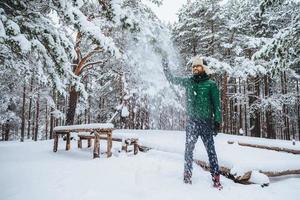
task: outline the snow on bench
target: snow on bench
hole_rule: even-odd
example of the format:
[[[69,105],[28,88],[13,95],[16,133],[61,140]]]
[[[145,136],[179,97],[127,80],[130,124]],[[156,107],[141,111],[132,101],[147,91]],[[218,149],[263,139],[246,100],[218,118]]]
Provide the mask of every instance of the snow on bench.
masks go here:
[[[53,129],[53,131],[57,132],[62,131],[74,131],[81,130],[98,129],[113,129],[114,127],[115,126],[111,123],[96,123],[92,124],[86,124],[76,125],[62,126],[58,126]]]

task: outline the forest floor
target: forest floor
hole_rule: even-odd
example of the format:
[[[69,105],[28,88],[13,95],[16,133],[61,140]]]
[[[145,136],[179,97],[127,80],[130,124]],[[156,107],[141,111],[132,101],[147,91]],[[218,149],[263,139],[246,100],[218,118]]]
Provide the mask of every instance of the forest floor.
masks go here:
[[[135,156],[130,153],[119,152],[120,143],[113,143],[113,156],[107,159],[103,153],[99,159],[92,159],[92,148],[86,148],[85,142],[82,149],[77,149],[76,141],[72,141],[72,148],[67,153],[64,149],[64,144],[61,140],[57,154],[52,152],[53,140],[36,142],[28,141],[23,143],[17,142],[0,142],[0,200],[7,200],[88,200],[111,199],[133,200],[148,199],[162,200],[205,199],[232,200],[237,199],[250,200],[269,200],[294,199],[300,196],[300,176],[296,175],[270,179],[270,186],[262,187],[258,184],[244,185],[235,183],[224,177],[220,179],[225,188],[219,191],[212,187],[210,174],[194,164],[193,185],[186,185],[182,183],[184,139],[184,132],[174,131],[140,131],[116,130],[115,135],[127,135],[138,136],[142,144],[154,148],[146,153],[140,153]],[[241,140],[251,142],[256,139],[220,134],[215,139],[216,147],[220,164],[241,170],[256,169],[276,170],[300,167],[300,155],[296,155],[261,149],[227,144],[227,140]],[[195,158],[205,160],[206,156],[202,143],[199,141],[195,150]],[[287,147],[291,142],[266,140],[265,143]],[[105,144],[101,142],[101,150],[105,151]],[[296,150],[300,144],[296,142]],[[263,138],[258,141],[263,142]]]

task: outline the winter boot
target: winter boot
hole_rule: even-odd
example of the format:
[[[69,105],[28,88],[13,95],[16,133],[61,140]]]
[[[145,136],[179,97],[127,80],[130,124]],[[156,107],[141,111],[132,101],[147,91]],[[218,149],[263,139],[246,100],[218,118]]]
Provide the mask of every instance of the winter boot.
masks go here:
[[[184,183],[187,184],[192,184],[192,179],[191,181],[192,177],[191,174],[186,172],[184,174]]]
[[[223,187],[220,182],[220,175],[214,175],[212,178],[213,183],[213,187],[219,189],[219,190],[223,189]]]

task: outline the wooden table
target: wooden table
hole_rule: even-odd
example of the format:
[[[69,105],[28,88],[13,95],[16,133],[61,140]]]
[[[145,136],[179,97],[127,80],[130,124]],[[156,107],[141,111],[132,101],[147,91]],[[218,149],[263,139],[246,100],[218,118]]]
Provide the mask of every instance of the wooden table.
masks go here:
[[[82,132],[89,132],[95,135],[94,143],[93,158],[97,158],[100,157],[100,136],[104,134],[107,138],[107,157],[111,157],[112,153],[111,151],[112,147],[112,135],[113,125],[109,123],[106,124],[84,124],[80,125],[62,126],[58,126],[54,128],[53,133],[54,137],[54,141],[53,152],[57,152],[59,137],[59,135],[64,136],[66,136],[66,151],[70,150],[70,133],[73,132],[79,133]]]

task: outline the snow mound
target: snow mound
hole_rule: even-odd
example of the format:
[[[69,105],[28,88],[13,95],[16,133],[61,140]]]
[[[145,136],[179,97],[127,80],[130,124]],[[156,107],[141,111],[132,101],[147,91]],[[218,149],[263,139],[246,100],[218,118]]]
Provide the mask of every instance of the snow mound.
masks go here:
[[[270,182],[269,177],[264,174],[259,172],[255,170],[253,170],[251,174],[251,176],[249,180],[249,182],[258,184],[263,185],[261,186],[269,185]]]

